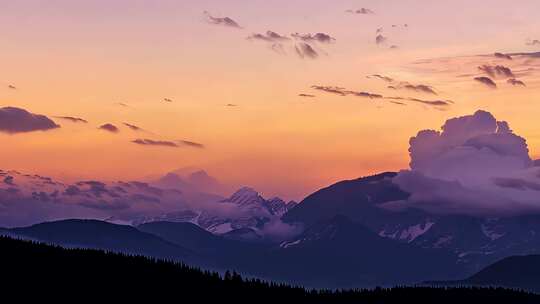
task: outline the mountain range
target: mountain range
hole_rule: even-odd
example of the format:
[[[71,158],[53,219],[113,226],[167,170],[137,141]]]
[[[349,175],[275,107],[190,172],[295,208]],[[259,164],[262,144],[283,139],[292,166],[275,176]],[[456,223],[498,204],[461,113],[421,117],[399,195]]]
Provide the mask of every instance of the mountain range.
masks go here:
[[[61,245],[104,249],[179,260],[214,269],[235,269],[248,275],[311,286],[336,287],[349,287],[398,284],[438,280],[457,280],[470,276],[489,265],[510,256],[538,254],[540,247],[540,216],[532,214],[497,218],[455,214],[450,215],[431,213],[417,209],[391,210],[384,207],[385,203],[407,199],[410,194],[400,189],[393,181],[396,173],[388,172],[353,180],[342,181],[315,192],[298,203],[286,203],[278,198],[266,199],[253,189],[246,187],[240,189],[227,198],[215,196],[209,201],[197,204],[168,202],[165,198],[176,193],[185,200],[184,192],[177,189],[160,188],[152,184],[140,184],[135,182],[106,185],[91,183],[80,184],[79,191],[69,190],[71,185],[58,185],[40,177],[31,177],[50,186],[64,187],[63,196],[74,191],[76,195],[92,199],[99,195],[106,200],[115,192],[122,198],[134,197],[140,190],[161,200],[136,204],[138,213],[120,213],[120,217],[111,216],[102,221],[73,220],[50,222],[22,228],[3,229],[4,233]],[[163,203],[167,208],[143,212],[147,205]],[[41,184],[34,184],[33,200],[43,202],[38,191]],[[17,177],[8,182],[15,184]]]

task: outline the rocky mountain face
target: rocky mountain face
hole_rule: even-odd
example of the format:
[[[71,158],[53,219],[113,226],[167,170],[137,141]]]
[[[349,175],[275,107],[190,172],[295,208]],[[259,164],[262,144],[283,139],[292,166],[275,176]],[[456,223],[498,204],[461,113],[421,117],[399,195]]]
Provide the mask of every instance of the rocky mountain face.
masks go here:
[[[396,173],[384,173],[377,175],[338,183],[318,191],[307,197],[295,208],[283,216],[283,220],[290,223],[299,222],[309,226],[318,220],[338,215],[343,215],[365,226],[381,237],[427,249],[444,249],[455,253],[457,258],[456,263],[464,265],[468,273],[472,273],[491,263],[507,256],[538,253],[540,249],[540,215],[517,216],[501,218],[475,217],[467,215],[452,215],[430,214],[424,211],[409,209],[397,212],[381,208],[381,204],[408,198],[408,194],[391,182]]]

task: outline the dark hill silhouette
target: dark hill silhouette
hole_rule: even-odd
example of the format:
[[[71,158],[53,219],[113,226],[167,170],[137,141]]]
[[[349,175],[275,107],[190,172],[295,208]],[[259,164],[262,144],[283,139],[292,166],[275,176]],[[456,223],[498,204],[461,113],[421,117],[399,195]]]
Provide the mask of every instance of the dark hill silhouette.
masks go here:
[[[61,302],[66,301],[74,302],[83,299],[87,301],[111,302],[115,300],[127,301],[151,299],[151,302],[164,301],[214,303],[242,303],[287,301],[294,303],[399,303],[411,301],[415,303],[457,303],[461,302],[518,303],[538,303],[540,297],[533,294],[497,288],[409,288],[403,287],[388,289],[379,288],[372,290],[306,290],[302,288],[265,282],[255,279],[245,279],[238,275],[227,272],[224,277],[214,272],[205,272],[179,264],[137,256],[131,256],[88,249],[68,249],[25,241],[0,237],[0,267],[2,271],[2,294],[3,298],[16,297],[17,301],[33,300]]]
[[[130,226],[118,225],[96,220],[83,220],[73,219],[37,224],[29,227],[8,229],[4,230],[10,235],[37,240],[48,243],[60,245],[67,247],[76,247],[102,249],[111,251],[142,255],[168,259],[173,259],[190,263],[200,264],[203,261],[198,257],[196,253],[179,245],[168,242],[154,235],[140,231],[135,228]]]
[[[464,280],[447,282],[434,282],[438,285],[459,285],[482,286],[500,286],[510,288],[515,288],[533,291],[540,292],[540,255],[529,255],[527,256],[514,256],[503,259],[487,267],[470,277]]]

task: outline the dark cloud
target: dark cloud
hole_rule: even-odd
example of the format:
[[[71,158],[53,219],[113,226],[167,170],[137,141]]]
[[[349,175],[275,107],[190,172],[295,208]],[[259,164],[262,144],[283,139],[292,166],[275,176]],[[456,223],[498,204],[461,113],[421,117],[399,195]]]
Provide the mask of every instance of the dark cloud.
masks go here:
[[[13,85],[10,84],[9,86],[8,84],[8,88],[11,89],[16,90],[17,88]]]
[[[143,131],[145,130],[135,125],[124,122],[123,124],[130,129],[134,131]]]
[[[147,139],[136,139],[132,141],[132,142],[139,145],[152,146],[174,147],[176,148],[180,146],[174,142],[168,141],[155,140]]]
[[[514,74],[510,68],[500,65],[493,66],[487,65],[483,65],[478,67],[479,70],[487,74],[488,76],[493,77],[503,77],[507,78],[511,77],[515,77]]]
[[[309,94],[301,93],[297,95],[300,97],[311,98],[317,97],[315,95]]]
[[[376,74],[372,75],[366,77],[368,78],[374,78],[382,80],[389,83],[390,83],[394,84],[386,88],[398,90],[399,89],[406,89],[418,92],[430,94],[437,95],[437,94],[433,87],[428,85],[422,84],[415,85],[407,82],[398,82],[393,79],[393,78],[386,76],[384,76],[379,74]]]
[[[377,94],[366,92],[364,92],[348,91],[348,93],[354,96],[361,97],[363,97],[373,99],[380,99],[385,97],[381,96],[383,95]]]
[[[283,42],[292,40],[288,37],[284,36],[272,31],[268,31],[264,34],[256,33],[251,35],[246,39],[251,40],[259,40],[267,42]]]
[[[295,47],[296,52],[300,58],[306,58],[316,59],[319,55],[312,46],[306,43],[298,43]]]
[[[540,40],[536,39],[532,40],[530,40],[526,42],[526,45],[531,46],[533,46],[540,45]]]
[[[44,115],[34,114],[20,108],[12,107],[4,107],[0,109],[0,132],[3,132],[11,134],[36,131],[44,131],[59,128],[61,127]]]
[[[370,14],[374,14],[374,11],[371,10],[366,8],[359,8],[361,9],[353,10],[352,9],[346,10],[347,13],[358,14],[362,14],[366,15]]]
[[[497,52],[495,54],[494,52],[494,57],[502,59],[512,60],[512,57],[509,55]]]
[[[514,86],[526,86],[524,82],[520,80],[513,78],[511,78],[507,80],[507,83]]]
[[[313,35],[308,33],[309,34],[304,34],[294,33],[290,35],[293,37],[293,38],[307,42],[308,42],[331,43],[335,41],[336,39],[327,34],[323,33],[317,33]]]
[[[68,116],[55,116],[55,118],[56,118],[69,121],[75,123],[88,123],[88,121],[84,119],[76,117]]]
[[[234,28],[240,29],[242,28],[237,22],[232,19],[228,17],[221,17],[223,18],[213,16],[208,12],[206,11],[202,13],[206,16],[207,22],[211,24],[224,26]]]
[[[13,186],[15,185],[13,181],[15,179],[11,176],[6,176],[3,181],[5,184]]]
[[[227,107],[237,107],[238,105],[230,103],[225,105]]]
[[[376,36],[375,41],[377,45],[383,44],[386,43],[388,39],[384,36],[381,34],[380,34]]]
[[[106,131],[113,133],[118,133],[119,131],[118,127],[115,126],[115,125],[108,123],[101,125],[98,129]]]
[[[494,89],[497,88],[497,85],[491,78],[487,77],[475,77],[474,80],[487,86]]]
[[[183,140],[179,140],[179,144],[180,143],[187,146],[196,148],[200,148],[201,149],[206,147],[203,144],[191,141]]]

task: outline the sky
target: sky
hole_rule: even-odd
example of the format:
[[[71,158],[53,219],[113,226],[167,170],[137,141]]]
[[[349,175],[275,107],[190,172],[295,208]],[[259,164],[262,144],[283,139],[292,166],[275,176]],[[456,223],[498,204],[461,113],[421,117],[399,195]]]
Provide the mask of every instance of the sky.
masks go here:
[[[84,179],[129,180],[158,175],[184,167],[202,168],[225,183],[252,186],[267,196],[277,195],[298,200],[313,191],[336,181],[409,167],[409,139],[422,129],[438,129],[449,118],[472,114],[481,109],[509,122],[516,133],[526,138],[531,157],[540,159],[540,132],[538,128],[540,93],[540,59],[530,54],[540,51],[540,2],[535,0],[505,1],[425,1],[421,0],[347,1],[310,0],[270,1],[249,0],[113,1],[22,1],[0,1],[0,27],[3,31],[0,47],[0,107],[14,107],[46,116],[60,126],[31,132],[0,132],[0,168],[73,180]],[[106,124],[117,126],[117,133],[99,127]],[[495,52],[512,55],[512,60],[493,56]],[[59,118],[65,116],[84,119],[87,123]],[[268,38],[267,30],[279,34],[279,38]],[[124,123],[141,128],[135,130]]]

